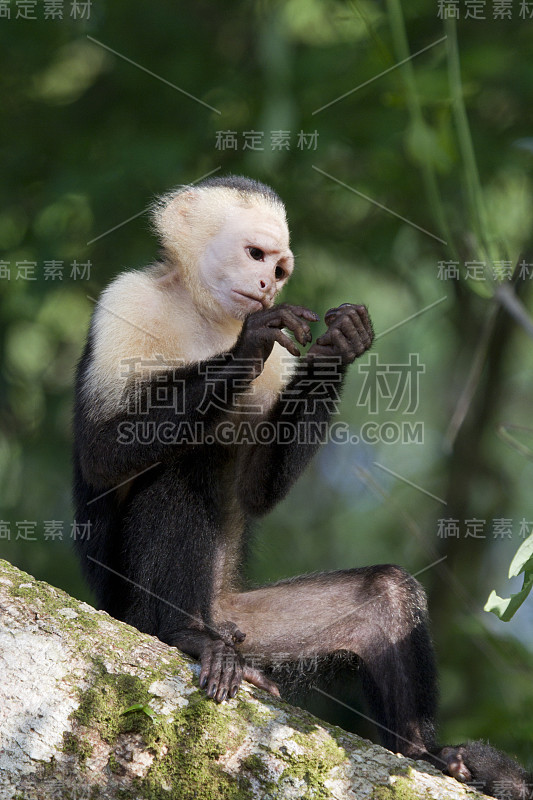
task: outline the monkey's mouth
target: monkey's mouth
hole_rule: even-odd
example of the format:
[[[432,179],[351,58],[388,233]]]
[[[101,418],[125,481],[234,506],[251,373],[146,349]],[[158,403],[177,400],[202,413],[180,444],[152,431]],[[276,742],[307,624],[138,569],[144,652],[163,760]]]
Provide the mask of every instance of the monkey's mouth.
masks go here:
[[[263,300],[257,297],[241,292],[237,290],[232,290],[235,294],[247,300],[252,301],[257,304],[259,308],[267,307],[266,302],[267,304],[266,298]]]

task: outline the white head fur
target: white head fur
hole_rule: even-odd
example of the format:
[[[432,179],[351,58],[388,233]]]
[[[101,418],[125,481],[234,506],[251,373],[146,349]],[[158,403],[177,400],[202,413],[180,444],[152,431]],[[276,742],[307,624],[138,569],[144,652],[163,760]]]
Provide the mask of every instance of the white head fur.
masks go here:
[[[219,183],[216,178],[196,187],[188,186],[162,197],[154,208],[153,218],[163,246],[165,272],[161,280],[167,285],[178,283],[187,289],[196,307],[213,321],[231,318],[242,321],[250,312],[272,306],[276,296],[288,279],[293,269],[293,256],[289,247],[289,234],[284,206],[278,196],[266,187],[248,179],[231,178]]]
[[[85,392],[99,398],[94,408],[111,416],[123,401],[127,375],[123,365],[132,359],[141,363],[137,371],[144,374],[143,363],[150,363],[150,372],[172,366],[179,358],[190,364],[229,350],[237,340],[244,319],[251,312],[271,306],[293,270],[293,257],[289,247],[289,235],[284,206],[279,197],[268,187],[246,178],[230,177],[210,180],[196,186],[188,186],[160,198],[153,209],[153,219],[163,247],[163,261],[145,268],[121,273],[103,292],[93,318],[93,357],[87,370]],[[282,365],[292,358],[277,342],[262,373],[254,382],[255,391],[262,391],[266,407],[272,403],[289,376],[289,370]]]

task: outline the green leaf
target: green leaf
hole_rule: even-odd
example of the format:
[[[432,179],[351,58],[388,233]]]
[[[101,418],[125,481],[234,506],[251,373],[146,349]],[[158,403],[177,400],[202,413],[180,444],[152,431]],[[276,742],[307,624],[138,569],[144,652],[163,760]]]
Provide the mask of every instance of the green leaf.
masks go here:
[[[519,575],[522,572],[533,572],[533,533],[531,533],[525,541],[521,544],[512,561],[509,568],[509,578]]]
[[[156,717],[155,713],[149,705],[144,705],[139,703],[131,706],[122,712],[123,715],[134,712],[141,712],[148,716],[152,721],[155,721]]]
[[[524,582],[521,590],[507,598],[500,598],[493,589],[484,607],[485,611],[494,613],[503,621],[509,621],[517,610],[527,598],[533,587],[533,532],[522,544],[519,548],[512,561],[509,570],[509,577],[516,577],[519,573],[524,572]]]

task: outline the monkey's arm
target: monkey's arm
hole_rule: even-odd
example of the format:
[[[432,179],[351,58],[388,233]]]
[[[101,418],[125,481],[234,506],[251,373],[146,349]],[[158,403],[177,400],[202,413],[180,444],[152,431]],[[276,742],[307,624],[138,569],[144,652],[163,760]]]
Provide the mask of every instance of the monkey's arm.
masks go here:
[[[258,515],[266,513],[285,495],[323,442],[316,432],[325,431],[335,404],[339,398],[347,366],[370,348],[373,338],[372,326],[365,307],[344,304],[338,308],[329,310],[325,317],[328,329],[316,342],[299,364],[295,375],[281,395],[269,416],[269,421],[289,436],[292,431],[295,439],[286,444],[275,440],[267,445],[259,443],[249,446],[242,459],[238,486],[242,505],[249,514]]]
[[[296,356],[299,352],[293,341],[280,328],[289,327],[302,345],[310,341],[309,327],[306,321],[317,318],[312,312],[297,306],[278,306],[273,309],[253,314],[246,320],[240,336],[232,350],[201,362],[159,373],[153,379],[136,385],[133,380],[123,399],[123,409],[109,419],[100,419],[91,412],[90,404],[78,389],[75,413],[76,448],[84,478],[94,488],[101,489],[117,483],[160,461],[175,457],[177,447],[204,446],[206,437],[236,404],[236,397],[246,391],[253,379],[259,375],[276,340]],[[82,385],[84,373],[82,368],[77,385]],[[162,392],[165,398],[163,405],[158,399]]]
[[[75,412],[76,447],[85,480],[96,488],[106,487],[173,455],[180,444],[180,425],[188,424],[188,431],[181,430],[181,437],[189,433],[188,444],[196,444],[189,439],[197,423],[201,422],[203,433],[208,432],[224,415],[236,396],[254,377],[252,366],[239,363],[232,352],[209,360],[160,374],[155,379],[131,386],[123,399],[125,408],[108,419],[99,419],[90,413],[87,401],[79,400]],[[173,400],[162,405],[158,400],[158,392]]]

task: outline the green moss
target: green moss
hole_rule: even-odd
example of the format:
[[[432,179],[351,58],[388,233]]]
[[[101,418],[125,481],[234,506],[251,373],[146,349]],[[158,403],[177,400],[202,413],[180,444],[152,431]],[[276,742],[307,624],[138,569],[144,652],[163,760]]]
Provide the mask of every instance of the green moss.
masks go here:
[[[271,720],[276,718],[275,712],[267,708],[255,706],[256,704],[238,697],[237,700],[237,711],[236,713],[250,724],[261,729]]]
[[[395,796],[394,790],[392,786],[379,786],[374,789],[372,796],[372,800],[394,800]]]
[[[257,776],[263,775],[267,772],[266,767],[262,759],[258,754],[255,753],[250,755],[241,762],[241,767],[253,773]]]
[[[241,763],[241,768],[242,770],[250,773],[260,785],[262,791],[264,796],[275,792],[277,788],[276,783],[272,781],[269,771],[263,760],[257,753],[253,753],[246,758]]]
[[[123,766],[118,762],[114,754],[110,754],[107,765],[110,771],[116,774],[123,774],[125,770]]]
[[[218,758],[226,753],[229,739],[234,747],[244,740],[244,723],[239,721],[233,710],[224,706],[218,706],[199,693],[191,697],[189,704],[174,722],[154,725],[149,738],[149,745],[156,756],[145,778],[137,782],[137,795],[148,800],[158,800],[175,796],[183,800],[219,800],[246,800],[252,796],[252,789],[249,779],[242,775],[235,777],[229,776],[217,762]]]
[[[398,800],[415,800],[419,795],[413,789],[413,787],[409,780],[405,777],[399,777],[394,784],[394,788],[396,793],[395,796]]]
[[[89,743],[84,741],[73,733],[71,732],[65,732],[63,735],[63,752],[67,754],[77,756],[80,764],[84,764],[86,760],[92,753],[93,748]]]
[[[24,585],[24,582],[22,582],[15,586],[9,587],[9,594],[14,597],[21,597],[21,598],[34,600],[38,595],[35,585],[29,586]]]
[[[309,734],[318,729],[317,721],[310,715],[303,711],[300,714],[288,713],[284,710],[286,720],[286,724],[303,734]]]
[[[64,592],[17,569],[7,562],[0,559],[0,574],[12,581],[12,586],[6,587],[6,591],[12,596],[28,602],[38,603],[44,617],[49,616],[52,620],[56,620],[68,629],[79,647],[81,653],[94,650],[94,640],[86,635],[93,634],[101,629],[100,624],[105,617],[93,609],[87,610],[82,603]],[[137,647],[144,636],[135,629],[123,623],[117,623],[110,648],[119,644],[126,654],[131,647]],[[76,617],[62,616],[59,612],[66,607],[76,612]],[[105,646],[105,641],[101,643]]]
[[[76,600],[64,592],[17,569],[7,562],[0,559],[0,575],[10,580],[13,585],[2,587],[2,590],[24,602],[35,604],[39,609],[41,627],[45,630],[55,630],[58,626],[67,631],[80,655],[92,657],[96,648],[104,657],[108,651],[111,660],[115,661],[118,647],[126,660],[131,652],[135,652],[144,641],[151,643],[153,638],[124,623],[116,621]],[[187,659],[176,650],[172,652],[172,660],[177,666],[185,664]],[[171,666],[169,662],[164,670],[157,668],[152,669],[153,679],[159,678],[168,673]],[[69,617],[59,613],[64,609],[70,609],[75,612],[75,616]],[[107,627],[113,625],[112,632],[106,631],[104,636],[101,635],[102,623]]]
[[[131,797],[155,800],[177,796],[182,800],[200,797],[204,800],[247,800],[252,792],[249,778],[243,775],[235,777],[228,775],[216,761],[226,753],[229,740],[233,748],[244,741],[247,724],[234,709],[224,705],[219,706],[206,698],[203,692],[192,693],[186,707],[177,710],[175,719],[168,721],[163,716],[152,719],[141,711],[124,714],[125,710],[134,704],[145,705],[151,698],[148,687],[155,676],[151,674],[143,680],[130,674],[110,674],[100,659],[94,659],[93,686],[81,694],[79,708],[72,714],[77,723],[95,729],[104,741],[112,745],[120,733],[135,732],[141,734],[146,747],[155,757],[144,779],[135,779],[133,791],[116,794],[125,800]],[[86,757],[82,743],[73,733],[65,739],[65,751]],[[112,753],[108,761],[108,769],[117,775],[124,769]]]
[[[35,580],[31,575],[15,567],[9,562],[3,559],[0,559],[0,572],[6,577],[16,582],[30,582]]]
[[[295,733],[291,738],[296,743],[308,750],[312,742],[317,754],[322,761],[327,761],[330,767],[339,765],[345,761],[347,757],[345,750],[339,746],[329,735],[322,736],[318,739],[299,733]]]
[[[333,739],[323,736],[319,738],[295,732],[291,739],[305,748],[305,754],[300,756],[290,752],[288,748],[281,748],[282,756],[288,765],[281,778],[298,778],[306,784],[308,791],[301,798],[327,798],[331,795],[324,785],[324,779],[328,776],[331,769],[345,762],[347,756],[345,752]]]
[[[82,628],[84,632],[94,632],[98,627],[98,618],[95,612],[84,611],[79,602],[62,591],[55,588],[44,582],[35,580],[29,575],[27,580],[21,580],[21,575],[17,572],[16,577],[12,575],[8,576],[13,580],[14,585],[7,590],[12,597],[20,598],[28,602],[38,602],[44,614],[48,614],[53,618],[57,617],[63,624],[76,629]],[[76,611],[76,617],[61,616],[57,612],[66,608]],[[0,563],[0,568],[4,573],[3,563]]]
[[[56,772],[57,766],[55,757],[51,756],[53,757],[48,761],[40,761],[39,766],[40,777],[43,779],[54,776]]]
[[[374,789],[372,796],[372,800],[419,800],[420,794],[413,787],[408,778],[404,777],[399,777],[392,785],[386,786],[379,786]]]
[[[90,727],[94,726],[103,740],[109,743],[114,741],[119,733],[133,732],[144,733],[153,725],[152,720],[141,712],[123,713],[129,706],[138,703],[144,705],[150,698],[149,692],[140,678],[124,673],[117,674],[109,673],[100,660],[95,659],[96,678],[91,688],[81,694],[79,709],[74,712],[73,717],[79,724]]]
[[[320,723],[327,731],[330,736],[335,740],[339,747],[343,747],[347,743],[353,746],[355,741],[359,752],[363,752],[375,746],[373,743],[353,733],[348,733],[340,727],[323,722]]]

